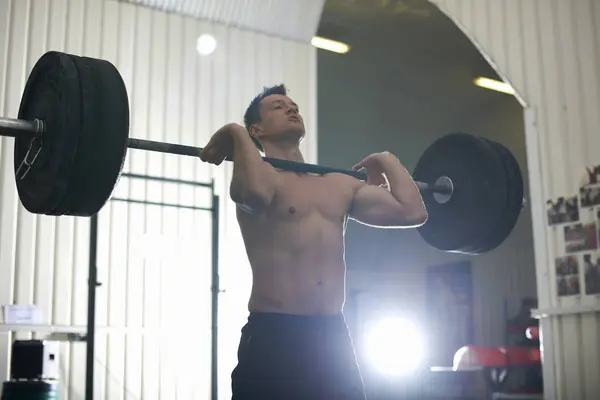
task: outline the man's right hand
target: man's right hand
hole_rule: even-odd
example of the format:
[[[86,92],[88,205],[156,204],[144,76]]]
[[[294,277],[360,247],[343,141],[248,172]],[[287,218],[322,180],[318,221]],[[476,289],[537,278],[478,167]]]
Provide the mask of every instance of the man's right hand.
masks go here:
[[[234,146],[234,134],[247,134],[244,127],[235,123],[231,123],[225,125],[216,132],[213,135],[207,144],[200,153],[200,158],[202,161],[211,163],[219,166],[227,157],[233,156]]]

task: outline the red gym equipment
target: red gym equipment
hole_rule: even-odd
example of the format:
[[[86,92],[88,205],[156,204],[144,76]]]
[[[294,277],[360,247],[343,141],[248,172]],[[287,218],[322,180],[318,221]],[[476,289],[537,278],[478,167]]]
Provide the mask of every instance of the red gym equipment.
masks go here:
[[[455,354],[453,364],[453,371],[482,371],[491,393],[496,394],[495,398],[505,395],[512,399],[522,398],[526,399],[535,398],[531,395],[543,395],[543,388],[541,370],[541,353],[539,345],[539,327],[529,327],[526,331],[527,339],[537,342],[537,347],[519,346],[509,346],[491,347],[470,345],[460,348]]]

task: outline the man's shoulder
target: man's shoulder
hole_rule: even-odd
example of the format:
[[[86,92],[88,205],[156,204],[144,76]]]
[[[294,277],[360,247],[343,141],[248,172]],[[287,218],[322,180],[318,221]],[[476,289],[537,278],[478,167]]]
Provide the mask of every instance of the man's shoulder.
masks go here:
[[[354,177],[347,174],[339,173],[332,173],[325,175],[330,179],[332,183],[338,184],[343,187],[352,189],[357,190],[365,184],[364,182]]]

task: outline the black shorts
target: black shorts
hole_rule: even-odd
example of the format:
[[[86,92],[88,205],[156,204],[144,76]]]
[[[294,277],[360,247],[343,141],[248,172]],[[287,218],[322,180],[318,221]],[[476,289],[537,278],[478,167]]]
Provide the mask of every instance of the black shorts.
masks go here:
[[[343,315],[327,316],[302,316],[272,313],[251,313],[243,330],[238,352],[238,363],[232,374],[232,384],[233,400],[259,399],[333,399],[362,400],[366,399],[363,384],[356,358],[352,341]]]

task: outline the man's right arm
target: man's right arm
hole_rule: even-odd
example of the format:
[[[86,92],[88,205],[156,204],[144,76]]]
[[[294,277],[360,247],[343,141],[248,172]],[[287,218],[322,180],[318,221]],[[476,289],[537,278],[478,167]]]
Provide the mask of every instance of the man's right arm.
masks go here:
[[[233,174],[230,187],[230,198],[246,211],[253,213],[260,213],[270,205],[275,195],[276,179],[276,172],[268,163],[264,162],[254,143],[244,128],[241,126],[232,133],[232,137],[234,150]]]

